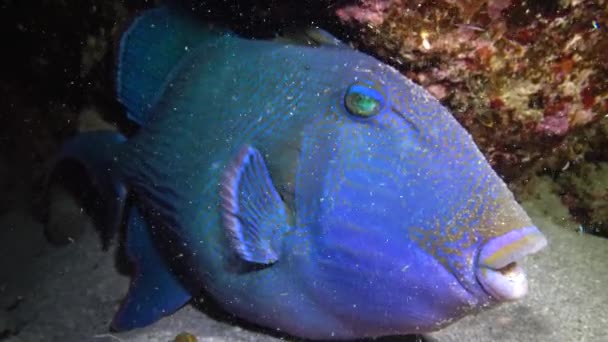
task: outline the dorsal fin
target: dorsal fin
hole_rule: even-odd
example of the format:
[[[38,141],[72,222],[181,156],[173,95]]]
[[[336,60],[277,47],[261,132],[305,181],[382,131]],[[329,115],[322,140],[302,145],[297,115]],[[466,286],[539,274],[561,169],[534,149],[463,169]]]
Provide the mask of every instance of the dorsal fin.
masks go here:
[[[171,78],[171,73],[188,53],[207,39],[220,37],[221,34],[196,21],[188,15],[168,6],[162,6],[146,11],[134,20],[122,37],[118,51],[117,88],[118,100],[126,107],[129,119],[140,124],[145,124],[149,109],[155,105]]]
[[[288,31],[276,38],[275,41],[293,44],[317,47],[320,46],[329,46],[343,48],[351,48],[328,32],[318,27],[308,27],[310,28]]]

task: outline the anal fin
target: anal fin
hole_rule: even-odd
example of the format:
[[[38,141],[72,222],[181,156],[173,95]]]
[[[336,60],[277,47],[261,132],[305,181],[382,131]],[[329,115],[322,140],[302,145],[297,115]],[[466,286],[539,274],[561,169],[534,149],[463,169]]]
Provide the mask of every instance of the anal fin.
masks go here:
[[[137,208],[132,208],[128,220],[127,236],[126,240],[127,256],[134,265],[135,270],[132,279],[128,294],[114,318],[111,325],[113,331],[124,331],[148,325],[174,312],[187,303],[191,297],[190,293],[183,287],[157,249],[152,239],[152,232],[144,218]]]

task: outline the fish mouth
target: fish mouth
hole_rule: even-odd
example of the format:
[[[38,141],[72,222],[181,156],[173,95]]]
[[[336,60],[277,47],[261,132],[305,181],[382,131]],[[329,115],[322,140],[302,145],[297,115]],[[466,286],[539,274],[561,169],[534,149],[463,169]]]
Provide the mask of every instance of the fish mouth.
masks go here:
[[[535,227],[532,226],[512,231],[489,241],[483,246],[479,254],[477,273],[477,278],[483,289],[498,301],[511,301],[519,299],[526,295],[528,288],[527,278],[525,272],[518,262],[528,255],[536,253],[542,249],[547,245],[547,241],[543,234]]]

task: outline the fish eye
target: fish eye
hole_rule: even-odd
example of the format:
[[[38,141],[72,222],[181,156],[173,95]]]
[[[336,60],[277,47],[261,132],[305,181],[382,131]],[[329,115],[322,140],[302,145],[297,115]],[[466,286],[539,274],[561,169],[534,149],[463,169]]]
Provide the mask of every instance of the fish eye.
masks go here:
[[[355,116],[366,118],[376,115],[381,111],[384,106],[385,102],[383,93],[376,87],[370,84],[360,82],[356,82],[351,85],[348,88],[345,95],[345,106],[349,113]]]

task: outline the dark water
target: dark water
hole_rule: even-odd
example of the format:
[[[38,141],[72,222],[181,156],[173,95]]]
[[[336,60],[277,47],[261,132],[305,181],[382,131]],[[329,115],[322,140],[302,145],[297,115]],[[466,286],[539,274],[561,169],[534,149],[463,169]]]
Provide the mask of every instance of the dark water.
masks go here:
[[[528,214],[549,240],[549,247],[525,261],[530,291],[525,299],[465,318],[437,332],[408,337],[385,337],[385,341],[608,341],[608,239],[608,156],[603,147],[608,137],[605,116],[608,112],[607,22],[605,1],[543,2],[528,6],[516,1],[436,1],[410,7],[389,1],[363,1],[361,6],[349,1],[313,1],[296,4],[285,1],[175,2],[204,21],[223,25],[248,38],[264,39],[292,32],[303,26],[318,25],[357,48],[374,55],[424,86],[452,110],[458,120],[471,132],[487,159],[508,184]],[[115,99],[115,67],[117,43],[123,31],[138,11],[156,5],[150,1],[109,2],[43,1],[1,1],[0,22],[4,45],[0,72],[0,265],[0,341],[172,341],[179,333],[188,332],[202,341],[246,341],[299,340],[246,322],[223,312],[211,298],[204,298],[146,328],[119,334],[108,331],[108,326],[129,285],[129,271],[122,244],[114,244],[104,251],[96,227],[97,199],[85,174],[72,170],[63,185],[69,191],[55,190],[48,198],[44,180],[61,143],[79,132],[97,129],[117,129],[130,136],[138,127],[127,119],[123,108]],[[479,67],[487,52],[477,53],[470,60],[470,73],[451,73],[445,55],[432,52],[443,43],[453,53],[461,51],[442,41],[441,36],[450,41],[492,40],[493,66],[520,61],[506,57],[533,51],[527,59],[536,62],[521,67],[540,70],[536,74],[522,72],[504,75]],[[559,108],[567,108],[567,132],[554,135],[545,133],[560,126],[544,117],[563,119]],[[570,25],[567,40],[550,40],[559,32],[557,21]],[[481,96],[484,88],[503,89],[497,96],[503,104]],[[502,109],[521,102],[526,104],[508,111]],[[480,108],[491,108],[480,115],[470,113]],[[499,25],[508,39],[497,38]],[[548,125],[532,125],[530,117]],[[560,93],[559,101],[546,94]],[[546,67],[553,75],[542,74]],[[473,51],[486,51],[481,45]]]

